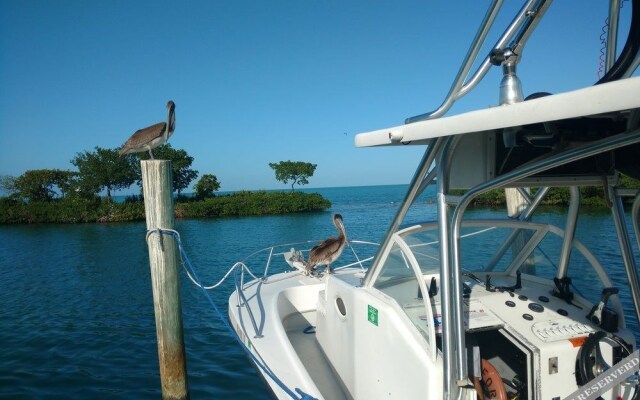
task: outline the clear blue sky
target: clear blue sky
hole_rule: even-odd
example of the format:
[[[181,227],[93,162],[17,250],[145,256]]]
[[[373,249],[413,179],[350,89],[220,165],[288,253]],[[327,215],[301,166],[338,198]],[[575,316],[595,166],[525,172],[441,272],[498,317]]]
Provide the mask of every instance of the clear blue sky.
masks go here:
[[[437,108],[445,96],[490,1],[348,1],[336,0],[230,1],[174,1],[0,0],[0,175],[20,176],[25,170],[47,168],[74,169],[70,162],[76,153],[97,147],[118,148],[135,130],[166,119],[165,104],[170,98],[176,102],[176,130],[169,142],[195,157],[193,169],[218,176],[224,190],[287,188],[276,181],[268,163],[284,160],[308,161],[319,164],[307,187],[320,187],[408,183],[424,149],[415,147],[358,149],[352,144],[355,133],[401,124],[405,118]],[[601,28],[607,15],[607,2],[594,0],[556,0],[530,40],[518,70],[526,94],[537,91],[561,92],[589,85],[597,80]],[[497,104],[500,73],[496,68],[476,90],[459,102],[449,114]],[[491,33],[491,46],[522,2],[507,0],[497,30]],[[631,5],[628,1],[622,11],[621,37],[626,38]]]

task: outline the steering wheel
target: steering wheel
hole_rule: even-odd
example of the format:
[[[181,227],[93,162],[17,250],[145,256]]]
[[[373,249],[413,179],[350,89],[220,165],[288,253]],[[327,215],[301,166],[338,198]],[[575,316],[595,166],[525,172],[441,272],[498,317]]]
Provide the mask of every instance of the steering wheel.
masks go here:
[[[599,375],[606,371],[611,367],[605,360],[602,354],[600,346],[601,342],[608,343],[612,346],[619,346],[621,349],[620,359],[629,356],[631,352],[630,346],[620,337],[604,331],[601,331],[590,334],[579,351],[576,368],[576,374],[577,382],[579,386],[585,385]],[[639,385],[636,384],[632,400],[640,400],[640,394]],[[615,363],[620,360],[614,360]],[[602,400],[602,397],[597,398]]]

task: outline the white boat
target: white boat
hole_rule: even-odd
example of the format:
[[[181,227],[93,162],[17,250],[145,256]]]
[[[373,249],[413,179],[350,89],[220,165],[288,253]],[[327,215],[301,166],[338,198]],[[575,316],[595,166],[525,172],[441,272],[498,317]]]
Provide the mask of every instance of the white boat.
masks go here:
[[[522,47],[549,5],[546,1],[528,1],[474,75],[466,79],[502,1],[492,2],[447,98],[437,111],[408,119],[404,125],[358,134],[354,140],[357,147],[426,145],[425,154],[383,242],[379,246],[350,240],[331,271],[308,274],[304,266],[312,243],[272,247],[237,264],[241,270],[229,302],[228,319],[276,398],[355,399],[592,399],[638,399],[640,395],[635,332],[627,327],[628,318],[640,319],[640,283],[633,250],[640,235],[640,192],[619,187],[620,173],[640,178],[640,77],[631,77],[640,60],[640,1],[632,0],[633,16],[628,41],[618,60],[607,60],[608,73],[598,84],[578,90],[523,100],[515,70]],[[574,234],[580,215],[580,186],[602,186],[611,205],[611,214],[620,247],[620,274],[625,284],[614,284],[612,266],[603,264]],[[452,116],[443,116],[453,102],[467,92],[485,75],[492,63],[503,67],[504,77],[497,92],[503,105]],[[473,199],[489,190],[509,188],[520,193],[522,210],[516,215],[488,221],[470,218],[465,213]],[[571,200],[561,227],[540,221],[535,212],[550,189],[567,186]],[[403,224],[409,207],[429,185],[435,185],[437,217],[434,221]],[[578,292],[574,282],[591,278],[590,290]],[[634,308],[625,315],[620,299],[625,294]],[[622,204],[625,196],[634,200],[628,216]],[[617,2],[612,1],[612,13],[618,12]],[[248,274],[263,268],[260,276]]]

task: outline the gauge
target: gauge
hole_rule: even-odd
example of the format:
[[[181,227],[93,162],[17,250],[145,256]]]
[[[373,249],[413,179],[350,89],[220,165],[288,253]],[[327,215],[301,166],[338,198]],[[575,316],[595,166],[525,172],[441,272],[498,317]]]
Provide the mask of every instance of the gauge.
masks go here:
[[[527,306],[530,310],[535,312],[540,313],[544,311],[544,307],[540,304],[536,303],[531,303]]]

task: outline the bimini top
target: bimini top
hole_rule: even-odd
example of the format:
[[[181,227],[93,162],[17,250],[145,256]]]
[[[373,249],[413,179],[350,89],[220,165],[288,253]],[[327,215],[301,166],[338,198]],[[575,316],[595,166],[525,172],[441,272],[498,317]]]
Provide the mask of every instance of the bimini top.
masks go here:
[[[552,95],[508,105],[499,106],[436,119],[422,121],[359,134],[355,138],[355,146],[362,147],[405,144],[426,144],[427,140],[439,137],[492,130],[593,115],[640,108],[640,77],[633,77],[559,94]]]

